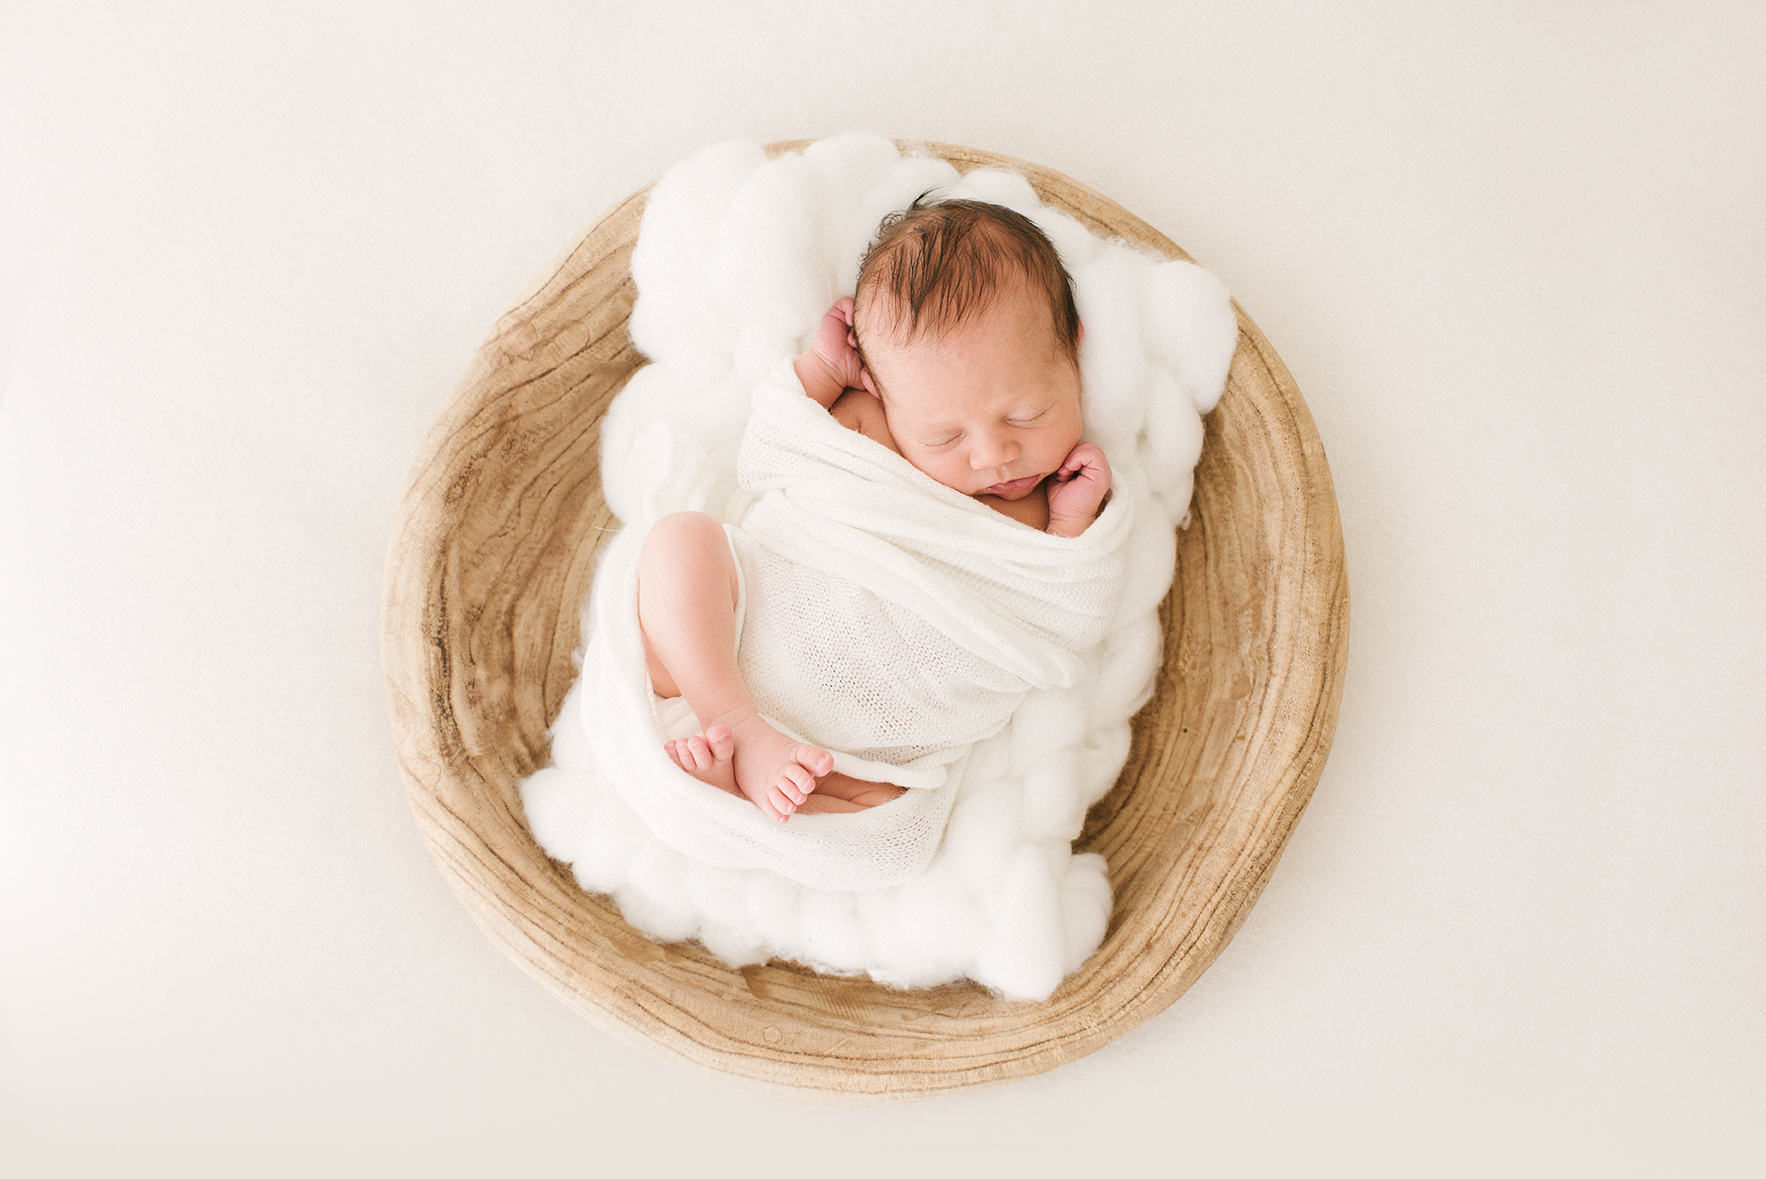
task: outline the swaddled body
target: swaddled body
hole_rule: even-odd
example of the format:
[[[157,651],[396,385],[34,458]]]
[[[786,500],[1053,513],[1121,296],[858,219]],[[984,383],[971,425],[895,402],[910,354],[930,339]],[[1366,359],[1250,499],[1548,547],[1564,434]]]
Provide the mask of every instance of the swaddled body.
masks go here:
[[[757,391],[738,466],[739,481],[753,499],[729,533],[742,580],[739,669],[760,714],[831,751],[877,764],[847,773],[910,786],[940,784],[940,769],[965,747],[1001,729],[1028,689],[1068,685],[1081,673],[1081,654],[1095,645],[1114,615],[1130,509],[1126,499],[1078,538],[1039,533],[929,478],[887,447],[844,427],[804,394],[790,369],[784,366]]]
[[[738,476],[756,498],[733,535],[736,558],[722,542],[723,527],[710,517],[686,512],[658,522],[638,563],[638,607],[649,674],[659,697],[685,699],[704,732],[666,747],[677,766],[705,782],[747,798],[780,823],[796,810],[859,810],[893,798],[919,771],[937,769],[1002,726],[1025,691],[1073,681],[1081,653],[1100,638],[1113,613],[1126,509],[1093,534],[1111,476],[1100,449],[1082,440],[1077,352],[1081,334],[1067,276],[1047,239],[1024,217],[994,206],[955,202],[916,208],[886,224],[861,270],[857,302],[843,299],[825,318],[812,347],[758,391]],[[872,779],[837,770],[832,750],[897,769]]]

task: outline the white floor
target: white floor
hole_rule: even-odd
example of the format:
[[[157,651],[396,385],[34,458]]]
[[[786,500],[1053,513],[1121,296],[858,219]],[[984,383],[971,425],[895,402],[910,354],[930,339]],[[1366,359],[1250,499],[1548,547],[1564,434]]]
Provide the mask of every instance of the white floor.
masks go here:
[[[1766,18],[1756,4],[889,3],[512,4],[86,5],[13,1],[0,18],[0,1167],[10,1175],[781,1174],[1562,1175],[1759,1174],[1766,1073],[1766,463]],[[713,139],[818,136],[853,127],[979,146],[1044,162],[1121,200],[1222,276],[1290,365],[1324,435],[1342,508],[1354,604],[1349,674],[1331,763],[1270,887],[1219,963],[1172,1009],[1088,1059],[1015,1086],[898,1108],[821,1110],[731,1093],[615,1043],[548,997],[481,937],[429,861],[404,802],[382,699],[376,631],[381,564],[395,501],[422,432],[499,312],[603,209]]]

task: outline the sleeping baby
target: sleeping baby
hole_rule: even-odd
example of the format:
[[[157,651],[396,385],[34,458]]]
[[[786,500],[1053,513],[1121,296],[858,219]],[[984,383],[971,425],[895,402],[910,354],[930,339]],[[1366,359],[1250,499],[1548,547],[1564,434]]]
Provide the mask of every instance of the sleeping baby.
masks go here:
[[[748,800],[778,824],[796,813],[861,811],[899,796],[901,785],[837,771],[834,745],[880,766],[910,764],[940,747],[940,734],[921,731],[891,744],[890,718],[981,711],[979,727],[949,737],[969,741],[999,728],[1027,687],[1057,677],[1036,668],[1038,644],[1077,651],[1101,633],[1120,568],[1097,576],[1100,604],[1060,617],[1067,585],[1085,582],[1088,556],[1077,548],[1067,562],[1060,544],[1084,536],[1106,506],[1112,473],[1099,446],[1083,440],[1078,352],[1082,335],[1068,275],[1048,238],[1025,215],[978,201],[921,202],[886,219],[859,270],[855,298],[842,299],[824,316],[810,346],[772,383],[856,433],[846,469],[874,467],[895,487],[924,475],[928,520],[955,517],[963,540],[922,533],[883,510],[892,490],[879,485],[875,512],[859,497],[820,494],[814,455],[775,456],[797,444],[793,429],[774,427],[772,447],[746,437],[740,474],[746,490],[793,501],[865,539],[837,542],[842,569],[800,569],[788,521],[760,542],[702,512],[678,512],[659,519],[645,539],[637,568],[637,613],[652,690],[665,703],[690,710],[697,733],[665,742],[669,759],[698,780]],[[890,697],[867,668],[875,647],[849,627],[841,604],[870,592],[842,580],[846,565],[892,569],[910,588],[853,609],[882,616],[912,647],[940,652],[919,680]],[[972,547],[997,564],[1050,589],[985,588],[952,550]],[[1022,596],[1024,618],[969,630],[1013,633],[1017,646],[988,632],[974,637],[949,619],[972,617],[984,598],[1010,617]],[[777,703],[807,698],[822,702],[782,730]],[[755,597],[782,608],[793,627],[753,621]],[[872,544],[872,534],[904,534],[912,557]],[[997,526],[976,522],[973,504],[1004,518]],[[761,666],[746,651],[763,642],[775,648]],[[885,678],[901,678],[898,659]]]

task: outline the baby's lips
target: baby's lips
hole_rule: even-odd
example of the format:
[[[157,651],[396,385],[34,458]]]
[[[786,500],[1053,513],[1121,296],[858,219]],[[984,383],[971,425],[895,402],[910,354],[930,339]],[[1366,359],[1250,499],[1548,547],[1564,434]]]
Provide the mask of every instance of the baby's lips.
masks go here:
[[[991,485],[976,494],[993,495],[1008,495],[1031,490],[1044,477],[1040,475],[1032,475]]]

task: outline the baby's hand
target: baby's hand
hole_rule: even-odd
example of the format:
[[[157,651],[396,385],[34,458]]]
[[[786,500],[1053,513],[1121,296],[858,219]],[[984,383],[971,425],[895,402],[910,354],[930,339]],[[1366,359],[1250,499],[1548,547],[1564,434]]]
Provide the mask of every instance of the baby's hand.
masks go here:
[[[1068,455],[1059,469],[1048,478],[1046,485],[1050,520],[1046,531],[1053,535],[1075,537],[1083,533],[1098,514],[1111,485],[1111,471],[1103,452],[1094,442],[1081,441]]]
[[[808,348],[797,359],[795,368],[807,394],[825,408],[829,408],[846,388],[863,388],[863,366],[859,359],[852,323],[854,300],[848,296],[838,301],[824,316]]]

